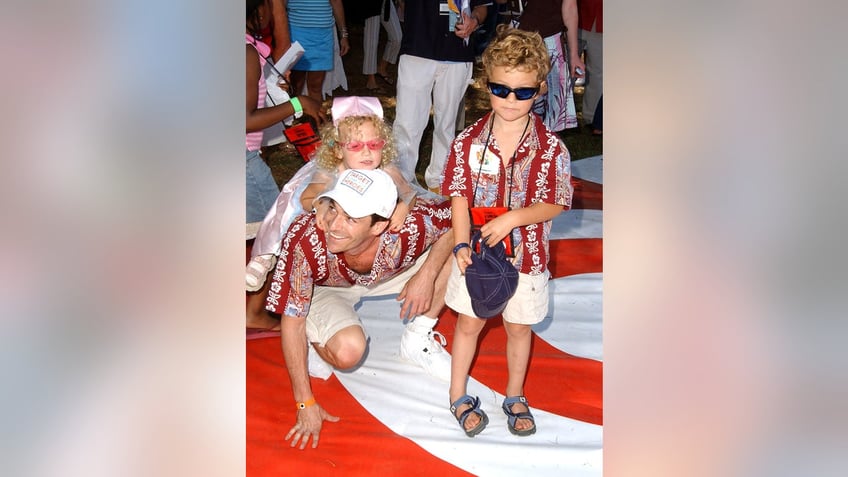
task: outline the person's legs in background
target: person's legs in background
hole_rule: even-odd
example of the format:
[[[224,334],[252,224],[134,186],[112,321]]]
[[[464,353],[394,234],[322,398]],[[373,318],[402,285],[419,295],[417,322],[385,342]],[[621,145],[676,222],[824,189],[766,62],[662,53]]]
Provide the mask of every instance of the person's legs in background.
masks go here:
[[[582,103],[583,124],[589,124],[594,120],[595,109],[599,99],[603,91],[603,84],[602,33],[593,32],[585,30],[580,30],[581,37],[586,43],[586,78]]]
[[[402,31],[399,18],[394,4],[392,0],[385,0],[389,6],[389,17],[381,16],[381,23],[387,34],[387,42],[384,48],[383,56],[378,69],[378,73],[388,79],[388,64],[396,64],[400,52],[402,37]]]
[[[397,63],[402,37],[401,25],[394,4],[391,0],[385,0],[384,7],[388,5],[388,11],[384,11],[379,15],[365,19],[364,40],[363,74],[367,76],[366,89],[373,90],[378,88],[377,75],[390,86],[395,82],[389,77],[388,65]],[[387,40],[382,57],[377,67],[377,58],[380,24],[387,31]]]
[[[396,117],[393,126],[398,154],[398,164],[405,179],[414,184],[418,183],[415,173],[416,166],[419,158],[419,149],[424,130],[429,120],[432,97],[433,85],[435,80],[436,70],[440,65],[438,61],[426,59],[410,55],[401,55],[398,66]]]
[[[443,170],[446,162],[450,144],[456,136],[456,121],[460,106],[473,73],[473,63],[460,63],[443,63],[438,66],[433,93],[434,127],[430,162],[425,172],[426,187],[432,190],[440,187]]]
[[[363,74],[367,77],[366,88],[370,90],[378,89],[378,85],[376,81],[375,74],[377,71],[377,54],[379,39],[380,17],[379,15],[366,18],[363,33]]]

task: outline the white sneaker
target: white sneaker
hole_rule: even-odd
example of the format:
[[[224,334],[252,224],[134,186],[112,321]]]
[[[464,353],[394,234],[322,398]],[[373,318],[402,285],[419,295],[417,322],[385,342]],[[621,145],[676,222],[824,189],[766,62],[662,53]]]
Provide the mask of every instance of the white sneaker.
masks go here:
[[[444,348],[447,339],[440,333],[432,330],[437,320],[420,315],[408,324],[401,338],[400,349],[401,357],[416,364],[424,369],[427,374],[445,382],[450,382],[451,370],[451,356]]]
[[[333,368],[325,361],[320,357],[312,344],[308,344],[308,357],[307,361],[308,367],[308,372],[310,376],[319,378],[326,381],[333,373]]]
[[[262,288],[268,273],[276,264],[276,256],[272,255],[259,255],[251,259],[246,268],[246,291],[255,292]]]

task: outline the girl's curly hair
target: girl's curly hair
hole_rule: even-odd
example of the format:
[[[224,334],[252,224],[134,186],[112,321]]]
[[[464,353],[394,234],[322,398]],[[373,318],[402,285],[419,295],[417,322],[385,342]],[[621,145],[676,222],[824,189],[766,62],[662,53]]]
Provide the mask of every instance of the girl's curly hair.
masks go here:
[[[545,80],[550,69],[550,60],[546,45],[538,32],[531,32],[513,28],[506,24],[502,24],[497,27],[495,36],[484,51],[482,58],[485,73],[481,79],[484,85],[491,75],[495,67],[502,67],[527,72],[535,71],[539,83]]]
[[[359,116],[349,116],[341,119],[337,127],[330,121],[322,127],[320,133],[322,141],[313,158],[318,166],[326,170],[336,171],[342,160],[337,156],[337,152],[342,152],[340,143],[352,140],[362,124],[369,122],[373,124],[379,137],[387,141],[381,151],[381,168],[393,162],[397,157],[397,152],[391,128],[379,117],[375,115],[363,115]]]

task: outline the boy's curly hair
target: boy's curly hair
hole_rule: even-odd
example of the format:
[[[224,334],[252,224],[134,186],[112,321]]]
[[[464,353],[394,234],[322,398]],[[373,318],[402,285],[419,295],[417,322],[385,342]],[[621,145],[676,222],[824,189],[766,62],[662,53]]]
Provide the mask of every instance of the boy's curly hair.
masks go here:
[[[397,152],[392,131],[389,125],[379,117],[375,115],[362,115],[360,116],[349,116],[341,119],[337,127],[330,121],[321,128],[320,135],[322,140],[313,157],[318,166],[326,170],[336,171],[342,160],[335,154],[343,148],[339,143],[349,141],[362,124],[369,122],[373,124],[379,137],[386,141],[381,153],[381,160],[380,169],[394,161],[397,156]]]
[[[546,45],[538,32],[531,32],[513,28],[506,24],[502,24],[497,27],[495,36],[484,51],[482,58],[484,69],[484,74],[481,80],[485,85],[492,73],[495,67],[505,67],[510,70],[515,69],[525,72],[535,72],[539,83],[545,80],[550,69],[550,60]]]

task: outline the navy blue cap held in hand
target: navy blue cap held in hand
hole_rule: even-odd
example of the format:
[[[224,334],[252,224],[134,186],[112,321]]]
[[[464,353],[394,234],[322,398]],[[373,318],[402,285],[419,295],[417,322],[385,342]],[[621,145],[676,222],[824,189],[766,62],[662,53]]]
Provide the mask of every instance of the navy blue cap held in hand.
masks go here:
[[[466,285],[471,299],[472,308],[476,316],[482,318],[490,318],[502,313],[510,299],[516,291],[518,282],[518,270],[507,260],[503,242],[499,242],[495,247],[490,247],[482,240],[479,231],[472,236],[471,247],[472,251],[471,258],[472,262],[465,270]]]

